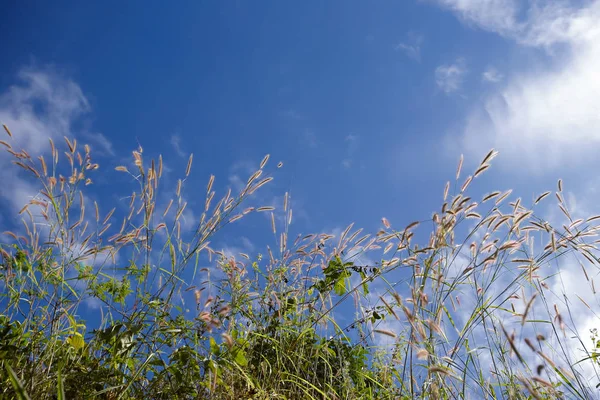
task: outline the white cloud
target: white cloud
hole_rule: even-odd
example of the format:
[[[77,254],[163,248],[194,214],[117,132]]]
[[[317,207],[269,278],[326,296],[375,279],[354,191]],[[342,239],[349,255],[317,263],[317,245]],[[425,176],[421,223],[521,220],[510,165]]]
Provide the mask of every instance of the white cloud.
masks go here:
[[[438,3],[454,12],[465,23],[484,29],[500,33],[506,35],[521,29],[519,24],[516,19],[519,8],[520,0],[438,0]]]
[[[64,147],[63,136],[79,138],[82,143],[89,140],[92,147],[105,154],[113,155],[112,145],[108,139],[99,133],[91,134],[77,128],[77,124],[90,109],[88,102],[81,89],[77,84],[52,70],[47,69],[43,70],[27,68],[18,73],[18,82],[0,94],[0,123],[7,125],[13,134],[12,139],[3,134],[2,139],[8,141],[16,150],[25,149],[35,161],[39,154],[45,155],[46,162],[50,165],[48,153],[50,148],[48,140],[50,138],[55,142],[57,147]],[[30,174],[21,172],[15,165],[11,165],[12,156],[1,148],[0,153],[0,210],[7,220],[12,222],[17,219],[17,212],[34,197],[42,197],[39,193],[41,186]],[[89,244],[83,244],[81,227],[72,229],[73,241],[56,245],[58,250],[56,259],[62,266],[71,265],[76,259],[96,268],[112,262],[113,257],[108,250],[86,255],[86,251],[90,249],[96,242],[94,237]],[[39,207],[29,207],[34,217],[33,223],[28,221],[29,229],[36,229],[40,243],[52,241],[52,235],[57,235],[56,224],[37,218]],[[66,278],[73,279],[73,286],[81,295],[84,289],[83,282],[75,279],[76,275],[75,270],[65,267]],[[85,225],[96,226],[92,216],[94,207],[88,207],[83,219]],[[102,305],[95,299],[85,297],[84,303],[91,309],[97,309]],[[81,215],[77,202],[71,208],[71,214]],[[50,221],[55,221],[56,217],[50,207],[49,217]],[[89,204],[93,201],[84,194],[84,203]],[[23,233],[22,225],[16,232]],[[49,227],[50,223],[54,225],[53,231]],[[67,163],[64,157],[60,163]],[[118,255],[114,255],[114,259],[118,261]]]
[[[352,134],[348,134],[344,139],[346,144],[345,157],[341,162],[342,167],[346,169],[350,169],[354,164],[354,156],[358,147],[359,136]]]
[[[295,120],[300,120],[304,119],[304,116],[296,110],[294,109],[289,109],[283,112],[282,111],[282,115],[287,118]]]
[[[493,83],[498,83],[503,80],[503,76],[496,68],[492,67],[489,67],[482,73],[482,77],[483,81]]]
[[[418,62],[422,61],[421,60],[421,46],[424,39],[422,35],[417,34],[413,32],[409,32],[407,36],[407,40],[399,43],[395,48],[396,50],[400,50],[404,52],[408,57]]]
[[[252,241],[248,238],[246,237],[242,237],[241,240],[242,243],[244,248],[247,252],[252,252],[255,250],[255,246]]]
[[[89,111],[89,104],[80,87],[74,82],[61,76],[52,70],[37,70],[29,68],[24,68],[18,74],[19,83],[12,86],[5,92],[0,95],[0,123],[7,125],[13,134],[13,138],[9,141],[15,149],[26,149],[33,158],[49,149],[48,139],[52,138],[55,142],[62,141],[62,136],[74,136],[72,129],[73,124],[83,115]],[[33,197],[37,194],[37,187],[28,179],[18,173],[14,166],[10,164],[11,156],[4,151],[0,151],[0,181],[2,181],[2,190],[0,190],[0,198],[6,201],[12,211],[18,210]]]
[[[113,146],[109,139],[104,135],[100,133],[86,133],[82,136],[89,142],[92,152],[95,154],[114,156],[115,154]]]
[[[460,89],[464,81],[464,79],[467,73],[466,63],[464,59],[458,58],[454,63],[441,65],[435,69],[435,81],[439,88],[447,94],[453,93]]]
[[[578,46],[576,53],[563,68],[557,71],[546,71],[539,73],[524,74],[519,78],[512,81],[501,91],[486,99],[483,109],[475,109],[468,119],[463,143],[468,147],[478,146],[474,149],[481,153],[482,145],[486,148],[492,146],[507,151],[514,156],[523,155],[523,161],[531,167],[548,168],[560,166],[564,160],[571,159],[581,152],[587,153],[596,149],[600,141],[600,78],[597,72],[600,68],[600,44],[590,43],[584,46]],[[483,137],[481,132],[491,132]]]
[[[258,165],[252,162],[245,160],[247,161],[239,161],[233,164],[230,168],[230,173],[228,179],[230,185],[235,194],[240,193],[246,187],[247,183],[247,179],[253,175],[258,169]]]
[[[578,1],[558,0],[438,0],[439,4],[451,10],[465,23],[500,35],[514,40],[523,45],[548,47],[560,43],[571,44],[575,42],[594,40],[600,32],[600,26],[597,22],[600,11],[600,2],[596,0]]]
[[[302,136],[303,141],[308,147],[313,148],[318,148],[319,146],[319,142],[315,133],[311,130],[306,130]]]
[[[171,137],[170,141],[172,146],[176,153],[179,157],[187,157],[188,155],[183,150],[181,146],[181,137],[177,134],[173,134]]]
[[[600,76],[597,72],[600,68],[600,7],[600,1],[531,1],[527,2],[505,1],[441,0],[441,4],[455,12],[463,21],[512,40],[519,45],[547,50],[550,60],[544,67],[524,65],[522,70],[511,73],[511,77],[493,93],[474,105],[468,115],[461,140],[458,144],[462,151],[470,151],[480,155],[491,147],[498,148],[508,161],[516,161],[531,172],[543,172],[563,166],[565,162],[575,163],[595,154],[600,144]],[[495,76],[488,73],[488,78]]]
[[[21,84],[12,86],[0,96],[0,121],[8,126],[14,134],[14,141],[20,146],[25,148],[32,153],[37,153],[47,148],[49,137],[58,138],[64,135],[70,135],[73,122],[83,114],[89,111],[89,105],[79,86],[71,80],[66,79],[51,71],[43,71],[28,69],[23,69],[17,74]]]

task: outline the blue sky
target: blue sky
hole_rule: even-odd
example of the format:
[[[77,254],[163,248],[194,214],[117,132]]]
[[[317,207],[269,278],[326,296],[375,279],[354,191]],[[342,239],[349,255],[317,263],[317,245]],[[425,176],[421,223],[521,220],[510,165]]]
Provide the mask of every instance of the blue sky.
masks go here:
[[[427,218],[441,205],[444,183],[454,177],[457,160],[465,154],[465,169],[472,170],[492,146],[500,151],[492,169],[474,187],[475,193],[512,188],[527,202],[545,190],[553,190],[557,177],[565,178],[567,200],[576,214],[595,214],[598,188],[596,151],[600,137],[600,27],[600,0],[549,1],[489,0],[425,0],[421,1],[195,2],[42,2],[5,6],[0,35],[3,60],[0,66],[0,121],[40,152],[47,151],[45,137],[71,135],[89,142],[107,172],[127,159],[140,141],[146,153],[164,155],[172,184],[185,170],[188,154],[194,152],[193,176],[188,195],[191,206],[202,207],[204,188],[210,174],[215,174],[220,189],[246,177],[266,153],[285,164],[261,199],[276,204],[287,190],[292,193],[295,234],[319,231],[339,232],[351,222],[372,232],[380,228],[382,216],[399,226]],[[270,240],[268,219],[256,217],[229,228],[216,245],[255,253]],[[10,226],[32,187],[15,175],[1,172],[2,225]],[[109,171],[92,192],[100,201],[116,201],[126,194],[127,180]]]
[[[89,111],[81,118],[86,130],[106,136],[117,154],[125,154],[140,141],[148,152],[173,151],[171,137],[179,136],[184,152],[195,152],[195,176],[204,179],[211,172],[224,179],[235,162],[259,160],[266,152],[287,163],[277,184],[284,190],[291,190],[313,222],[336,225],[354,221],[365,226],[381,219],[380,210],[396,213],[398,203],[416,215],[428,214],[440,201],[424,191],[416,195],[415,186],[440,189],[445,181],[444,170],[453,169],[460,151],[446,152],[440,141],[461,114],[483,85],[477,78],[488,63],[503,61],[511,50],[507,40],[465,27],[452,14],[434,4],[406,2],[383,2],[376,6],[358,2],[305,3],[301,6],[288,2],[256,4],[247,2],[227,3],[189,2],[175,7],[159,2],[113,6],[65,3],[59,6],[40,3],[30,9],[21,6],[12,10],[10,21],[3,29],[3,45],[9,61],[2,66],[0,86],[5,89],[17,82],[17,73],[24,68],[47,69],[49,65],[63,77],[79,85],[89,104]],[[436,84],[436,67],[455,64],[458,58],[468,59],[468,69],[473,71],[474,79],[464,79],[450,96]],[[417,50],[418,58],[402,48],[402,44]],[[171,164],[186,164],[173,153]],[[407,187],[413,187],[413,196],[404,194]],[[318,187],[320,198],[309,194]]]

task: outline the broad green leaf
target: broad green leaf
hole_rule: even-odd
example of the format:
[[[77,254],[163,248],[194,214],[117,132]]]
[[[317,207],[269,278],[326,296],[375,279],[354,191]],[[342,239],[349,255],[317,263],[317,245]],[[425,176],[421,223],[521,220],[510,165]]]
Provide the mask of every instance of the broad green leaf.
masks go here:
[[[340,296],[344,295],[346,292],[346,287],[344,278],[340,278],[335,282],[334,289],[335,293]]]
[[[83,336],[79,333],[75,332],[67,339],[67,343],[77,350],[83,348],[85,344]]]
[[[235,362],[239,365],[243,367],[247,366],[248,362],[243,351],[238,351],[236,355],[235,356]]]

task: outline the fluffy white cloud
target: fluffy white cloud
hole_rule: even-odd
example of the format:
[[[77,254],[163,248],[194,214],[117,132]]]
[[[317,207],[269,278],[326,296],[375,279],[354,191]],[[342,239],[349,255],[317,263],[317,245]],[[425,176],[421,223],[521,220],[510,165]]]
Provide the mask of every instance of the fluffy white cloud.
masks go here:
[[[52,72],[24,69],[17,74],[21,84],[12,86],[4,93],[0,95],[0,121],[9,127],[14,134],[14,142],[32,152],[38,152],[47,147],[49,137],[56,138],[70,134],[73,121],[89,110],[88,102],[77,84]]]
[[[551,46],[558,43],[570,43],[575,41],[588,40],[596,38],[600,29],[598,22],[599,2],[596,0],[579,1],[557,0],[438,0],[439,4],[453,11],[466,24],[499,34],[505,37],[513,39],[524,45],[537,46]]]
[[[4,93],[0,94],[0,123],[5,124],[13,133],[13,139],[5,137],[15,149],[26,149],[33,158],[49,149],[48,139],[62,140],[62,136],[71,136],[73,123],[89,110],[89,105],[79,86],[74,82],[50,70],[23,69],[18,73],[19,83],[8,88]],[[15,174],[16,170],[14,166],[10,165],[11,156],[4,151],[0,151],[0,180],[2,184],[0,191],[0,198],[6,201],[12,212],[21,208],[37,193],[35,186],[19,174]],[[111,143],[105,140],[105,145]]]
[[[565,160],[582,159],[583,155],[595,153],[600,143],[600,76],[597,72],[600,68],[600,7],[600,1],[572,2],[533,1],[529,2],[503,1],[441,0],[440,4],[451,9],[465,22],[514,40],[519,45],[535,47],[547,50],[553,62],[541,68],[524,67],[524,71],[512,73],[512,78],[472,109],[467,119],[459,146],[478,155],[492,147],[499,148],[504,155],[520,160],[520,165],[529,167],[529,171],[544,171],[562,165]]]
[[[460,19],[466,23],[484,29],[507,35],[522,29],[515,18],[519,10],[520,0],[437,0],[441,5],[455,12]]]
[[[545,172],[559,167],[564,168],[568,162],[569,168],[586,159],[593,160],[600,144],[600,74],[600,23],[600,1],[493,1],[471,0],[438,0],[441,5],[453,11],[460,20],[473,27],[496,33],[522,47],[545,51],[549,62],[543,66],[523,65],[522,69],[512,70],[509,77],[493,87],[493,91],[473,105],[461,130],[462,139],[449,138],[460,147],[460,151],[475,152],[478,158],[491,147],[499,148],[505,160],[514,161],[505,164],[524,173]],[[583,358],[582,343],[590,350],[589,329],[598,327],[597,319],[599,304],[578,262],[562,257],[558,271],[551,267],[545,274],[558,273],[547,281],[551,290],[546,292],[549,311],[541,300],[532,311],[540,319],[553,317],[553,303],[566,315],[567,304],[571,311],[568,318],[565,351],[573,362]],[[597,373],[591,363],[582,363],[580,372],[595,385],[597,381]],[[585,201],[594,193],[584,193],[582,200],[575,203],[573,196],[568,196],[570,205],[580,209],[577,213],[591,211]],[[561,214],[550,219],[558,219],[556,225],[560,226]],[[579,336],[584,343],[577,342],[574,336]]]

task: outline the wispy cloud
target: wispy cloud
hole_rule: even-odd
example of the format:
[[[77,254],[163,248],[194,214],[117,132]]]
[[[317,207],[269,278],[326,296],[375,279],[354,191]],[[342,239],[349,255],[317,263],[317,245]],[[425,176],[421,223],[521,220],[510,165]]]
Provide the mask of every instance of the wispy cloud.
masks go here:
[[[230,166],[230,172],[228,178],[229,183],[232,189],[236,193],[241,192],[246,186],[246,180],[254,173],[258,170],[258,164],[253,163],[249,161],[239,161]]]
[[[298,111],[294,109],[288,109],[284,111],[283,110],[282,115],[283,117],[295,120],[300,120],[304,119],[304,116]]]
[[[241,241],[244,249],[248,252],[252,252],[255,250],[255,246],[253,242],[248,238],[244,236],[245,237],[241,237]]]
[[[520,8],[521,0],[438,0],[439,4],[451,10],[464,22],[473,26],[500,33],[504,35],[509,35],[513,32],[521,30],[521,26],[517,21],[516,17]]]
[[[344,140],[346,144],[345,157],[342,161],[341,164],[345,169],[349,169],[353,166],[354,162],[353,158],[358,146],[359,136],[351,134],[345,137]]]
[[[418,62],[422,61],[421,60],[421,46],[423,42],[424,38],[422,35],[413,32],[409,32],[406,39],[398,44],[394,49],[403,51],[408,57]]]
[[[181,146],[181,139],[180,135],[176,134],[172,134],[174,135],[171,135],[170,142],[174,150],[179,157],[188,157],[186,156],[190,155],[183,151],[182,147]]]
[[[504,77],[503,76],[495,67],[494,67],[489,66],[482,74],[482,80],[486,82],[493,83],[497,83],[502,81]]]
[[[435,80],[438,87],[447,94],[450,94],[459,90],[464,82],[464,79],[467,73],[466,61],[462,58],[458,58],[454,63],[441,65],[436,68],[435,73]]]
[[[311,130],[305,130],[303,135],[302,136],[303,143],[305,143],[308,147],[313,148],[317,148],[318,146],[318,140],[316,134]]]
[[[91,147],[95,154],[114,156],[115,154],[112,142],[104,135],[100,133],[85,133],[83,136],[89,143]]]

